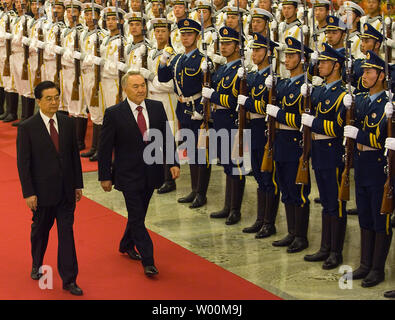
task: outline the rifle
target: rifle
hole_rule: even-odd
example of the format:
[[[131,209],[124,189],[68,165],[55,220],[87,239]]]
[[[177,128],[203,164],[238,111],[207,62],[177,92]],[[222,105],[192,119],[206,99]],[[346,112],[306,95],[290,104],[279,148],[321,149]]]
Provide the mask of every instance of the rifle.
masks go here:
[[[220,45],[218,33],[216,27],[216,18],[215,14],[214,9],[215,8],[213,0],[211,0],[211,22],[216,34],[216,37],[214,45],[214,54],[220,55],[220,49],[219,51]],[[218,64],[214,64],[215,69],[219,68],[218,67]]]
[[[345,138],[345,153],[343,159],[345,166],[342,174],[340,187],[339,194],[339,200],[344,201],[350,201],[350,171],[352,167],[353,163],[353,155],[354,151],[355,143],[354,139]],[[351,17],[348,17],[347,22],[346,54],[346,65],[347,87],[348,94],[352,96],[351,87],[351,83],[352,71],[350,67],[348,62],[351,57],[351,41],[349,37],[350,30],[351,26]],[[355,119],[355,102],[353,98],[351,106],[346,113],[346,125],[354,125]]]
[[[146,45],[146,25],[144,17],[145,7],[145,5],[144,0],[141,0],[141,7],[140,5],[141,11],[141,17],[143,41],[143,46],[145,46],[145,52],[143,56],[141,57],[142,63],[142,68],[143,68],[147,69],[148,67],[147,63],[148,53],[148,49]]]
[[[392,28],[391,9],[391,5],[390,0],[387,0],[386,4],[387,10],[387,14],[388,16],[389,22],[390,23],[386,24],[386,38],[391,39],[392,39]],[[389,52],[384,54],[388,54],[388,61],[389,63],[392,62],[392,48],[389,48],[387,45],[386,47],[388,48],[385,50]],[[383,20],[383,27],[385,23],[383,18]]]
[[[27,80],[29,79],[28,72],[28,68],[29,50],[29,46],[28,46],[24,44],[23,46],[24,52],[24,59],[22,68],[22,72],[21,79],[23,80]],[[27,24],[27,19],[25,3],[23,1],[21,4],[24,12],[23,31],[23,35],[24,37],[28,37]]]
[[[307,185],[309,182],[309,161],[311,146],[311,128],[307,126],[303,126],[303,151],[299,161],[298,169],[295,182],[296,184],[300,184]],[[307,73],[307,64],[305,60],[305,56],[304,45],[305,41],[304,35],[302,30],[301,35],[301,62],[303,66],[304,76],[304,83],[308,86]],[[311,104],[310,93],[303,99],[303,112],[308,114],[312,114],[311,108]],[[304,2],[304,22],[307,26],[307,17],[306,0]]]
[[[6,39],[6,57],[3,71],[3,75],[4,77],[8,77],[11,75],[10,70],[10,57],[12,52],[11,51],[11,39]],[[9,12],[7,8],[7,5],[5,5],[6,15],[7,15],[7,19],[5,23],[5,32],[7,33],[11,33],[10,28],[10,17]]]
[[[273,172],[273,149],[275,134],[275,130],[276,122],[274,117],[267,115],[267,129],[265,133],[267,137],[267,141],[265,145],[263,159],[262,158],[261,171],[264,172]],[[274,57],[274,52],[270,46],[270,28],[268,22],[267,27],[268,31],[267,32],[267,39],[268,47],[267,45],[269,64],[269,73],[273,80],[272,86],[269,91],[268,96],[268,103],[273,104],[271,105],[276,105],[276,92],[275,79],[276,75],[273,69],[273,65],[272,65]]]
[[[318,50],[318,43],[316,26],[315,21],[315,7],[313,3],[312,7],[312,11],[313,29],[313,36],[314,47],[316,52],[320,52]],[[312,71],[313,76],[317,76],[318,74],[318,63],[315,63],[313,67],[313,73]],[[310,38],[309,36],[308,38]]]
[[[80,60],[78,59],[74,59],[75,76],[74,78],[72,90],[71,99],[73,101],[77,101],[79,100],[79,96],[80,76],[81,75]],[[77,16],[73,15],[72,17],[74,25],[75,30],[74,43],[74,51],[80,52],[79,43],[79,36],[77,26]],[[71,7],[73,13],[73,6],[71,1]]]
[[[386,173],[387,177],[384,185],[384,189],[381,207],[380,214],[392,214],[394,210],[393,187],[393,182],[395,170],[394,163],[395,159],[394,152],[395,151],[387,149],[386,151],[387,159],[387,164],[385,168]],[[391,74],[389,70],[390,54],[386,41],[384,41],[385,57],[385,73],[387,89],[389,94],[388,99],[393,105],[393,95],[391,91]],[[391,118],[387,118],[387,137],[394,137],[394,133],[393,127],[395,123],[394,111]],[[388,35],[386,34],[387,28],[383,23],[384,40]]]
[[[94,85],[92,89],[91,97],[90,102],[90,106],[95,107],[99,107],[99,94],[101,78],[101,66],[99,65],[95,65],[95,78]],[[100,44],[98,28],[98,22],[96,18],[96,13],[94,9],[94,0],[92,0],[92,15],[93,21],[95,28],[95,33],[96,37],[94,47],[94,52],[95,56],[100,57]]]
[[[118,5],[118,0],[116,0],[116,8],[117,24],[120,34],[119,33],[120,44],[118,50],[118,60],[123,63],[125,62],[124,53],[123,33],[123,29],[122,25],[120,21]],[[116,99],[116,102],[119,103],[122,99],[122,87],[121,85],[123,73],[122,71],[118,70],[118,74],[119,82],[118,91]]]
[[[56,71],[54,77],[54,82],[58,87],[59,89],[60,85],[60,74],[62,66],[61,65],[61,54],[56,53]],[[61,29],[59,23],[58,25],[59,19],[58,15],[57,17],[57,12],[54,12],[57,24],[57,29],[55,41],[57,46],[61,46]]]
[[[208,153],[209,147],[209,134],[208,136],[209,128],[209,123],[211,111],[210,99],[202,98],[203,110],[203,121],[200,128],[201,135],[199,137],[198,141],[198,145],[200,145],[199,140],[201,141],[204,131],[206,134],[206,142],[205,146]],[[207,44],[204,37],[204,26],[203,11],[201,11],[201,33],[202,45],[205,58],[208,68],[209,66],[208,56],[207,49]],[[203,73],[203,87],[210,87],[211,77],[210,70]]]
[[[44,50],[40,48],[38,48],[37,63],[37,68],[35,74],[34,87],[35,87],[42,81],[41,74],[41,70],[43,63],[43,54]],[[37,33],[38,33],[38,41],[39,41],[43,42],[43,38],[42,21],[40,21],[42,12],[39,8],[39,1],[37,0],[37,10],[39,10],[39,17]]]
[[[244,70],[244,76],[240,80],[239,90],[239,94],[243,95],[247,95],[247,84],[245,64],[244,42],[243,37],[243,23],[242,14],[240,11],[240,7],[239,0],[237,0],[237,7],[239,19],[239,44],[240,48],[241,66]],[[243,135],[245,127],[246,119],[246,111],[244,105],[239,105],[238,119],[239,147],[239,157],[243,158],[243,148],[244,150],[243,141]]]

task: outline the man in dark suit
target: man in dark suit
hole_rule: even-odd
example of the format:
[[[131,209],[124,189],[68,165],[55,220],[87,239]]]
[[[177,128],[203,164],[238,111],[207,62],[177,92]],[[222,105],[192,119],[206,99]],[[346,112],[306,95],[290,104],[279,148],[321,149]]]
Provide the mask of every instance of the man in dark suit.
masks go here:
[[[99,180],[104,191],[110,192],[114,183],[115,189],[123,192],[128,212],[128,220],[125,232],[120,244],[119,251],[128,254],[133,260],[142,260],[144,272],[147,276],[157,275],[158,271],[154,264],[153,249],[153,244],[145,225],[145,219],[150,199],[154,190],[160,187],[164,181],[164,165],[169,165],[173,180],[178,178],[180,171],[178,161],[166,160],[169,155],[168,148],[172,148],[173,156],[175,148],[174,138],[167,123],[167,118],[162,102],[146,99],[147,89],[145,79],[138,72],[130,71],[122,78],[122,86],[127,99],[118,104],[107,109],[104,116],[98,155]],[[162,160],[149,165],[151,153],[144,152],[157,143],[157,139],[150,142],[150,134],[159,133],[163,139],[159,148],[155,148],[155,156]],[[114,149],[114,161],[111,160]],[[133,248],[136,247],[139,253]]]
[[[44,81],[37,85],[34,92],[40,111],[35,115],[22,123],[18,126],[17,147],[17,163],[23,194],[27,204],[33,213],[31,232],[31,250],[33,261],[31,276],[34,280],[38,280],[42,275],[39,270],[42,265],[50,231],[56,217],[58,233],[58,269],[63,282],[63,289],[70,291],[73,295],[82,295],[83,293],[76,283],[78,268],[73,231],[74,213],[76,202],[81,199],[83,186],[82,171],[76,137],[74,120],[57,112],[59,104],[59,90],[52,81]]]

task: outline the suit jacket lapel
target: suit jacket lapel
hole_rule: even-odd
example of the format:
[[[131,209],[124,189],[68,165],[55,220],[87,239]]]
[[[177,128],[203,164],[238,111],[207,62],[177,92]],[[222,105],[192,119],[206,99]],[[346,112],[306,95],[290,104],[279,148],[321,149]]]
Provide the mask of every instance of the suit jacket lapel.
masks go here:
[[[143,139],[140,130],[137,123],[127,99],[125,99],[120,106],[121,109],[124,116],[124,119],[129,122],[131,126],[131,130],[137,131],[141,138],[142,141]]]
[[[51,137],[41,116],[39,112],[36,114],[37,122],[37,126],[40,131],[40,135],[44,137],[43,138],[52,150],[57,153],[57,151],[54,144],[53,143]],[[59,118],[58,121],[58,128],[60,127],[59,124]]]

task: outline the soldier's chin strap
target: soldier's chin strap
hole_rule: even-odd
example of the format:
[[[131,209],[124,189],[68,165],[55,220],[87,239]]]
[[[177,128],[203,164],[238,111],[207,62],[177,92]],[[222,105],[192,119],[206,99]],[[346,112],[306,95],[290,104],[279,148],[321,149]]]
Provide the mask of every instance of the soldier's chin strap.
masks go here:
[[[380,72],[379,72],[375,81],[373,85],[369,87],[365,87],[368,89],[369,89],[373,88],[376,84],[378,80],[380,75],[383,71],[381,69]],[[376,70],[378,70],[377,68]]]

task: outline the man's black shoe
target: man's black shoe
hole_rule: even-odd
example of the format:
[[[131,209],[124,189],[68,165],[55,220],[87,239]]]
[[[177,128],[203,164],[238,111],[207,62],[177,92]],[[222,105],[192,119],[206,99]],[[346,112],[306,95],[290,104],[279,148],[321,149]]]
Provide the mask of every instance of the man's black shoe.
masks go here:
[[[31,277],[34,280],[39,280],[42,276],[44,274],[40,273],[39,272],[39,268],[33,267],[32,266]]]
[[[133,249],[128,249],[126,250],[120,250],[121,253],[127,253],[132,260],[142,260],[141,256],[138,252]]]
[[[70,283],[66,285],[63,285],[63,289],[68,291],[72,294],[78,296],[82,296],[83,294],[83,293],[82,289],[78,287],[78,285],[74,282]]]
[[[190,204],[189,208],[197,208],[201,207],[207,203],[207,199],[208,198],[204,197],[198,193],[197,194],[191,205]]]
[[[176,185],[174,181],[172,182],[165,182],[157,191],[158,194],[162,194],[170,192],[176,190]]]
[[[151,266],[144,266],[144,272],[146,276],[150,277],[154,276],[158,274],[158,272],[157,268],[153,265]]]

